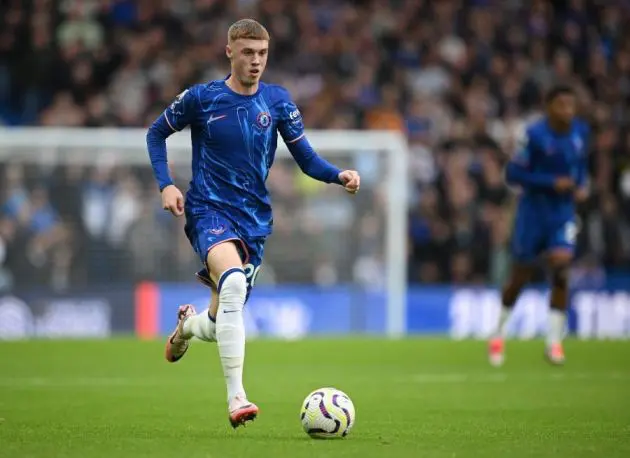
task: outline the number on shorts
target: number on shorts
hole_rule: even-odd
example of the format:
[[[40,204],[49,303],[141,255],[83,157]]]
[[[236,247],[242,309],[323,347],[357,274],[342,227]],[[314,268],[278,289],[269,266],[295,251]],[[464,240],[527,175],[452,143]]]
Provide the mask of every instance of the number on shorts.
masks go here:
[[[253,264],[249,263],[244,266],[244,270],[247,280],[249,283],[251,287],[253,287],[261,267],[260,265],[258,266],[254,266]]]
[[[564,231],[564,235],[566,242],[572,245],[576,243],[577,235],[577,226],[575,222],[571,221],[570,221],[565,224]]]

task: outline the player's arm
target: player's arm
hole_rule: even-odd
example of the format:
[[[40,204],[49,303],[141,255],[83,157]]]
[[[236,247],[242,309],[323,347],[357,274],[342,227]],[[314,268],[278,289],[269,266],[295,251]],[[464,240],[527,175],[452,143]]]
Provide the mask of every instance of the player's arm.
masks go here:
[[[511,185],[519,185],[525,188],[544,189],[562,191],[571,190],[574,186],[574,181],[569,177],[558,177],[554,174],[536,171],[532,171],[532,167],[536,160],[537,149],[530,133],[528,132],[518,149],[517,154],[507,163],[505,174],[507,183]]]
[[[185,90],[175,100],[154,122],[148,130],[146,137],[147,147],[154,175],[161,193],[163,208],[170,211],[176,216],[183,214],[184,199],[180,191],[174,185],[169,172],[167,155],[166,140],[170,135],[183,129],[193,121],[196,105],[195,95],[192,90]]]
[[[343,171],[324,159],[315,152],[305,135],[303,122],[301,114],[296,105],[292,101],[288,100],[283,102],[278,129],[286,144],[291,154],[302,171],[307,175],[314,179],[327,183],[336,183],[344,186],[348,192],[357,192],[360,184],[360,178],[357,172],[349,170]]]
[[[588,197],[588,190],[587,186],[588,176],[588,155],[587,153],[589,145],[589,136],[587,131],[583,136],[584,144],[584,152],[581,156],[578,165],[576,177],[576,189],[574,195],[575,201],[579,203],[585,201]]]
[[[314,150],[305,135],[303,122],[301,114],[296,105],[290,102],[284,102],[278,128],[290,152],[302,171],[309,176],[319,181],[327,183],[333,183],[342,184],[338,176],[342,171],[318,155]]]
[[[167,155],[166,140],[170,135],[183,129],[190,123],[194,112],[196,103],[194,95],[191,90],[187,90],[178,95],[175,100],[154,122],[148,130],[146,137],[147,147],[155,178],[159,186],[160,191],[173,183],[169,173]]]
[[[340,178],[341,170],[336,167],[318,155],[311,146],[305,135],[302,135],[300,138],[287,141],[287,147],[302,171],[307,175],[314,179],[327,183],[332,183],[341,184]]]

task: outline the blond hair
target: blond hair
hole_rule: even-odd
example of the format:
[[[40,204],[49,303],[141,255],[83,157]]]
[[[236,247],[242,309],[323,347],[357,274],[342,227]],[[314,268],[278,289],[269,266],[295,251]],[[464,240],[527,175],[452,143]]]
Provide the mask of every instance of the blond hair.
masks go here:
[[[228,42],[232,42],[239,39],[270,40],[270,36],[266,28],[261,24],[255,20],[251,19],[241,19],[230,26],[228,30]]]

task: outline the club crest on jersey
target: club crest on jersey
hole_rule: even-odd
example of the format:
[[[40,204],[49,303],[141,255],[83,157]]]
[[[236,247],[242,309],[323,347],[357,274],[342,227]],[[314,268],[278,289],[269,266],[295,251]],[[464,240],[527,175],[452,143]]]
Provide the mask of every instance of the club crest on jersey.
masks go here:
[[[269,113],[267,112],[262,112],[257,115],[256,122],[260,128],[268,128],[271,124],[271,117]]]

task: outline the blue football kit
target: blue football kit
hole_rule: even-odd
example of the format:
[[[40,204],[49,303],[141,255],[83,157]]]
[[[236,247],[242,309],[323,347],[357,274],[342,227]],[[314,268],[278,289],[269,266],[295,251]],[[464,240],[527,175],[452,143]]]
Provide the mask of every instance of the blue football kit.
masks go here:
[[[243,95],[235,92],[225,83],[229,75],[224,79],[193,86],[182,92],[151,126],[147,134],[147,145],[155,177],[161,191],[172,182],[168,169],[165,140],[168,136],[189,126],[192,145],[192,175],[185,201],[186,235],[204,267],[197,275],[198,279],[212,287],[206,265],[207,253],[213,246],[231,240],[235,241],[242,259],[248,283],[248,297],[262,262],[265,239],[272,232],[273,220],[269,193],[265,183],[274,160],[279,132],[302,171],[313,178],[322,182],[341,184],[339,177],[340,170],[317,155],[305,137],[302,115],[285,88],[260,82],[257,92],[252,95]]]
[[[509,185],[516,185],[522,188],[515,217],[512,238],[512,255],[517,262],[532,263],[541,253],[560,248],[575,251],[578,228],[576,221],[576,210],[573,192],[558,192],[553,185],[559,177],[568,177],[574,180],[577,189],[585,187],[587,178],[589,130],[586,124],[579,120],[573,120],[568,130],[564,132],[553,131],[546,117],[528,126],[523,142],[516,155],[508,164],[506,170],[506,179]]]

